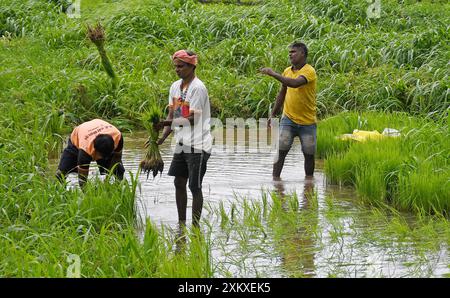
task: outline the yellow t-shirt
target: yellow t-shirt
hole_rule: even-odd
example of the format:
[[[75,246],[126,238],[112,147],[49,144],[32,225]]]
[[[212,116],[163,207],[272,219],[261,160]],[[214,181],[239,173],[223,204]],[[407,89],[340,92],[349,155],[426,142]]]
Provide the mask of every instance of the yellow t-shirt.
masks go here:
[[[317,122],[316,115],[316,86],[317,76],[314,68],[310,64],[306,64],[299,70],[292,70],[292,66],[285,69],[282,75],[291,78],[297,78],[302,74],[307,80],[307,84],[301,86],[297,88],[292,88],[288,87],[284,102],[283,113],[294,122],[298,124],[305,125],[313,124]]]

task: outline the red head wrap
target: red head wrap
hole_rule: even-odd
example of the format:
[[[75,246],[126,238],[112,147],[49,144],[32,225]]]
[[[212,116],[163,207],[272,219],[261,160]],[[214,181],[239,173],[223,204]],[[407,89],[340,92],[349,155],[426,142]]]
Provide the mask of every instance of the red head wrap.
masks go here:
[[[191,56],[184,50],[180,50],[176,52],[175,52],[172,57],[173,60],[178,59],[186,63],[192,64],[193,65],[197,65],[198,60],[197,55],[193,55]]]

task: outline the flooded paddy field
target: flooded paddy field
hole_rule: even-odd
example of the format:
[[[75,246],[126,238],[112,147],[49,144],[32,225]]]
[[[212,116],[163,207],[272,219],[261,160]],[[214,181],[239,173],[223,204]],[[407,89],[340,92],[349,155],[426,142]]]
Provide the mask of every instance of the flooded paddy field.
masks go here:
[[[269,149],[256,152],[244,149],[250,144],[236,142],[233,150],[223,150],[216,145],[213,150],[203,184],[204,204],[201,229],[209,243],[214,277],[448,277],[450,273],[449,235],[449,224],[447,219],[430,220],[392,210],[375,208],[362,203],[353,189],[328,184],[322,170],[323,162],[317,161],[314,179],[305,181],[300,145],[297,139],[286,160],[281,181],[273,181],[271,175],[275,151]],[[169,140],[160,148],[166,167],[162,175],[152,179],[140,174],[137,196],[138,214],[141,219],[148,218],[176,242],[180,239],[181,231],[178,224],[173,177],[166,175],[172,159],[172,148]],[[145,132],[126,136],[123,160],[126,171],[135,174],[144,153],[143,145],[146,139]],[[188,230],[190,227],[192,198],[188,190]],[[76,175],[70,178],[70,185],[76,185]],[[91,167],[92,175],[99,171]]]

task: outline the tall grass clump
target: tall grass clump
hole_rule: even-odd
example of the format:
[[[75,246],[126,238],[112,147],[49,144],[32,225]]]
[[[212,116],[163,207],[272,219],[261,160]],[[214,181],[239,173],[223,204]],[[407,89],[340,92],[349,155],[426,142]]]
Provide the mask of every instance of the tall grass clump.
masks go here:
[[[202,66],[197,73],[208,86],[214,115],[223,118],[239,115],[243,117],[265,117],[280,86],[269,78],[262,78],[256,72],[260,67],[269,66],[280,72],[289,65],[287,46],[295,40],[303,40],[309,47],[309,63],[316,68],[318,75],[318,111],[321,118],[334,115],[343,110],[404,111],[418,116],[432,113],[434,120],[442,117],[448,107],[447,46],[444,41],[448,39],[448,3],[399,3],[395,1],[384,1],[380,19],[368,19],[366,15],[367,3],[359,1],[344,3],[340,1],[306,1],[307,5],[300,6],[284,1],[250,1],[251,5],[233,5],[216,2],[205,5],[197,1],[173,1],[169,2],[132,0],[132,5],[125,1],[85,3],[81,19],[72,19],[55,9],[55,1],[37,1],[17,5],[13,0],[7,0],[0,10],[0,31],[16,33],[3,39],[0,55],[8,69],[13,69],[14,74],[6,73],[7,96],[17,90],[17,81],[28,82],[19,88],[22,92],[33,93],[33,98],[47,98],[51,90],[54,105],[63,106],[70,118],[81,117],[73,91],[79,83],[86,87],[91,105],[86,114],[98,114],[140,126],[139,121],[133,121],[146,100],[153,97],[162,105],[171,82],[176,79],[169,55],[175,51],[174,44],[202,53]],[[105,37],[98,24],[88,29],[95,38],[104,68],[116,91],[112,99],[109,85],[99,81],[92,82],[97,67],[94,58],[85,47],[85,24],[91,24],[102,18],[102,28],[108,32],[108,47],[114,55],[114,69],[105,48]],[[22,63],[30,55],[34,73],[20,71]],[[66,79],[57,81],[51,74],[56,73]],[[183,18],[173,19],[173,13],[180,14]],[[10,55],[11,50],[20,54]],[[21,79],[17,80],[19,71]]]
[[[88,183],[82,193],[79,193],[80,197],[78,200],[78,211],[84,220],[86,220],[88,225],[91,225],[98,229],[104,226],[109,226],[114,227],[114,225],[121,226],[133,226],[137,224],[136,195],[136,183],[129,185],[128,181],[112,184],[108,181],[111,177],[107,177],[105,182],[99,180],[95,180]]]

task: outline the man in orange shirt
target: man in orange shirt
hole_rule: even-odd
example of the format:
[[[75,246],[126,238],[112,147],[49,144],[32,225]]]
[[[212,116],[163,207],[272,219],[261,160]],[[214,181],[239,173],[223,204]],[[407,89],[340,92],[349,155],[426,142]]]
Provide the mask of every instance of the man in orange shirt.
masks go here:
[[[82,188],[87,180],[90,162],[94,160],[97,162],[101,174],[105,174],[106,170],[111,170],[114,166],[114,173],[118,179],[122,180],[125,171],[122,162],[123,137],[120,131],[115,127],[106,121],[99,119],[96,119],[83,123],[75,128],[69,138],[67,147],[63,151],[56,176],[60,181],[64,181],[66,175],[72,172],[78,172],[79,183]]]
[[[316,86],[317,76],[314,68],[310,65],[306,63],[308,52],[306,45],[302,43],[293,43],[289,48],[289,56],[292,66],[286,68],[282,74],[278,74],[270,68],[264,68],[260,69],[261,73],[271,76],[282,83],[281,89],[277,97],[274,108],[270,117],[273,118],[283,106],[283,114],[280,125],[280,130],[278,154],[277,160],[273,166],[273,178],[279,180],[285,159],[292,145],[294,137],[298,136],[301,142],[302,150],[305,159],[304,168],[306,177],[313,177],[315,164],[314,157],[316,146]]]

